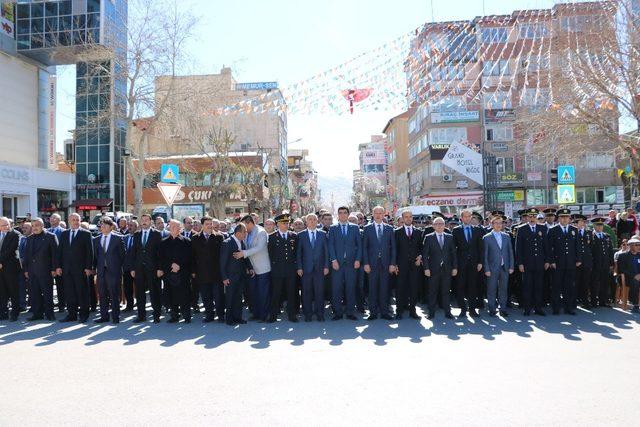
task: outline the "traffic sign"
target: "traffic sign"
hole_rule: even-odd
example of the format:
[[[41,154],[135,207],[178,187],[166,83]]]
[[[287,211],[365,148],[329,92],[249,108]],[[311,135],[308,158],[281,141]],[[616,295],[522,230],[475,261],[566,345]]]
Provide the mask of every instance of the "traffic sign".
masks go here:
[[[558,166],[558,184],[575,184],[575,170],[574,166],[568,165]]]
[[[576,203],[575,186],[575,185],[571,184],[567,185],[557,185],[557,196],[559,204],[565,204]]]
[[[174,201],[182,186],[181,184],[165,183],[161,182],[156,184],[166,202],[170,207]]]
[[[162,182],[167,183],[177,183],[179,180],[179,169],[178,165],[172,164],[161,164],[161,172],[160,176]]]

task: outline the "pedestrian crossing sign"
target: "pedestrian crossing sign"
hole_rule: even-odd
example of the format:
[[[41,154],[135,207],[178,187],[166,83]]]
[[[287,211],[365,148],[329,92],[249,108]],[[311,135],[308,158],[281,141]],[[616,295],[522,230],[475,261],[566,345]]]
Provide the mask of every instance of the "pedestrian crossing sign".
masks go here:
[[[575,184],[575,170],[574,166],[566,165],[562,166],[558,166],[558,184]]]
[[[571,184],[567,185],[557,185],[557,196],[559,204],[570,204],[576,202],[575,189],[575,185]]]
[[[161,182],[168,183],[177,183],[179,180],[179,166],[172,164],[161,164]]]

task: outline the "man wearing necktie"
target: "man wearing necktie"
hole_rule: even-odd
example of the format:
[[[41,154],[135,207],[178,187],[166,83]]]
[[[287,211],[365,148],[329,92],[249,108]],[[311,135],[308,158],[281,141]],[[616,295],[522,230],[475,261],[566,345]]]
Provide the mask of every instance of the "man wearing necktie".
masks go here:
[[[544,280],[545,272],[549,267],[548,255],[546,242],[547,234],[547,227],[537,223],[537,216],[539,212],[537,208],[531,208],[526,210],[527,218],[527,222],[523,225],[519,227],[516,236],[515,251],[516,263],[522,276],[522,306],[524,315],[528,317],[533,309],[537,315],[544,316],[545,314],[543,309],[544,303]]]
[[[422,255],[422,262],[424,274],[428,279],[428,319],[434,319],[439,294],[441,299],[446,318],[452,319],[450,301],[451,279],[457,275],[458,264],[454,241],[452,236],[444,232],[445,228],[445,220],[441,217],[436,217],[432,224],[434,231],[424,237]]]
[[[56,289],[57,302],[58,309],[61,313],[65,308],[66,304],[65,300],[64,281],[62,276],[57,276],[57,274],[54,278],[54,282]],[[62,232],[64,231],[64,228],[60,225],[61,221],[61,216],[56,213],[51,215],[49,220],[50,224],[50,228],[47,230],[55,235],[59,243],[60,241]]]
[[[576,272],[576,268],[581,265],[581,260],[578,246],[577,229],[573,226],[569,224],[571,213],[570,209],[559,209],[556,213],[558,217],[559,223],[551,228],[548,233],[547,240],[550,261],[550,265],[553,272],[552,289],[552,304],[553,314],[556,315],[560,313],[560,309],[563,308],[566,314],[575,315],[576,303],[575,278]]]
[[[456,248],[456,252],[458,263],[458,273],[454,279],[456,299],[461,310],[459,317],[465,319],[467,310],[472,317],[477,317],[480,306],[480,294],[477,281],[478,277],[478,273],[482,268],[482,239],[483,233],[479,228],[472,225],[472,210],[465,209],[460,213],[461,225],[457,226],[453,229],[452,234]]]
[[[399,227],[395,229],[394,234],[395,242],[397,250],[397,270],[396,293],[395,297],[396,303],[396,319],[400,321],[404,312],[408,310],[410,318],[417,319],[421,318],[416,312],[417,300],[424,281],[424,277],[421,270],[422,247],[423,235],[422,230],[414,227],[413,220],[413,213],[409,210],[404,210],[401,215],[401,223]]]
[[[57,253],[58,241],[55,234],[44,230],[44,224],[41,218],[34,218],[32,222],[32,234],[29,236],[25,245],[25,263],[24,274],[29,283],[29,297],[33,314],[29,321],[41,320],[45,317],[52,322],[55,318],[53,311],[53,278],[56,274],[57,264]]]
[[[59,242],[58,259],[58,265],[57,276],[63,278],[65,285],[67,308],[68,314],[61,322],[68,322],[78,320],[82,323],[87,321],[89,314],[89,302],[91,289],[88,285],[87,278],[92,274],[93,252],[93,247],[91,233],[80,228],[81,219],[79,214],[73,213],[69,215],[69,229],[62,232]]]
[[[340,206],[338,210],[338,224],[330,226],[328,236],[328,249],[333,271],[331,275],[332,287],[332,304],[334,311],[333,321],[342,319],[345,313],[348,319],[355,320],[356,304],[357,269],[359,269],[362,250],[358,226],[348,223],[349,209],[345,206]]]
[[[592,276],[590,282],[590,305],[594,308],[597,306],[605,307],[609,306],[609,301],[611,296],[610,289],[611,277],[613,272],[614,262],[614,255],[613,245],[610,236],[604,230],[604,218],[594,218],[592,221],[594,228],[592,239],[591,253],[593,258],[593,265]]]
[[[159,252],[160,260],[160,267],[163,273],[163,277],[165,282],[165,286],[169,288],[170,308],[171,306],[169,323],[177,323],[181,315],[186,323],[191,323],[191,311],[189,283],[188,278],[191,278],[191,259],[192,255],[191,240],[180,234],[181,228],[181,223],[177,220],[173,219],[168,222],[169,236],[162,241]]]
[[[134,322],[138,323],[146,321],[146,292],[149,291],[153,314],[154,324],[160,321],[162,302],[162,298],[161,281],[162,273],[159,262],[159,249],[162,239],[161,233],[157,230],[152,228],[152,217],[148,214],[143,214],[140,218],[140,225],[141,229],[134,234],[134,238],[132,250],[130,255],[133,263],[133,269],[130,273],[135,280],[136,285],[135,290],[137,305],[137,317]]]
[[[510,236],[503,231],[503,225],[506,218],[504,215],[497,215],[493,214],[491,221],[492,231],[483,237],[483,249],[484,259],[483,266],[487,280],[487,296],[489,315],[493,317],[497,314],[496,300],[498,300],[500,313],[503,318],[508,316],[507,308],[509,275],[514,272],[514,259],[511,240]]]
[[[298,234],[298,242],[296,254],[297,268],[297,275],[302,278],[302,305],[305,323],[312,321],[312,315],[316,315],[317,320],[321,322],[325,320],[324,313],[325,306],[324,301],[324,278],[329,272],[328,247],[326,233],[322,230],[317,229],[318,217],[314,214],[307,214],[306,219],[307,229]]]
[[[132,255],[135,238],[135,234],[138,228],[138,222],[135,220],[130,220],[127,226],[127,234],[122,237],[125,243],[125,260],[123,266],[123,285],[122,283],[126,305],[123,312],[132,312],[134,305],[134,279],[131,273],[134,269],[134,259]]]
[[[389,303],[389,275],[396,272],[396,245],[393,228],[382,221],[386,210],[381,206],[375,206],[373,210],[373,221],[364,228],[363,255],[364,271],[368,274],[369,282],[369,316],[366,320],[375,320],[379,316],[387,320],[393,320]]]
[[[94,270],[97,272],[96,279],[100,296],[100,318],[94,321],[97,323],[104,323],[109,321],[109,309],[111,309],[111,320],[113,324],[118,324],[120,320],[120,285],[122,278],[122,267],[125,256],[125,246],[121,235],[111,231],[115,222],[110,218],[103,215],[100,226],[101,234],[94,238]]]
[[[291,219],[290,215],[285,213],[277,216],[274,219],[277,228],[273,233],[269,235],[268,242],[269,257],[271,265],[271,273],[272,293],[271,298],[269,323],[275,322],[281,311],[281,307],[284,293],[287,306],[287,313],[289,321],[293,322],[297,322],[297,296],[298,290],[296,284],[296,260],[298,239],[298,235],[294,232],[289,230],[289,226]]]
[[[233,254],[246,248],[243,242],[246,239],[247,231],[245,224],[240,221],[235,227],[231,236],[224,241],[221,249],[220,264],[220,271],[223,284],[225,288],[226,324],[232,326],[248,323],[243,319],[242,312],[242,296],[244,287],[248,285],[248,281],[251,273],[251,263],[249,259],[241,257],[236,258]]]
[[[17,320],[20,310],[18,276],[20,269],[19,259],[17,253],[20,237],[18,232],[10,228],[9,218],[4,217],[0,217],[0,320],[4,320],[9,319],[13,321]],[[12,308],[9,316],[7,305],[10,299]]]
[[[194,312],[200,312],[199,303],[199,296],[200,294],[197,281],[195,282],[189,278],[189,285],[191,306]],[[194,229],[194,224],[196,223],[190,216],[186,216],[183,220],[183,229],[181,233],[185,238],[191,239],[196,233]]]
[[[224,321],[224,290],[220,273],[220,263],[219,263],[221,247],[224,239],[221,233],[214,230],[213,224],[215,220],[209,216],[205,216],[200,219],[202,226],[202,231],[192,237],[192,284],[195,284],[201,295],[205,311],[204,323],[208,323],[214,321],[217,313],[219,323]]]

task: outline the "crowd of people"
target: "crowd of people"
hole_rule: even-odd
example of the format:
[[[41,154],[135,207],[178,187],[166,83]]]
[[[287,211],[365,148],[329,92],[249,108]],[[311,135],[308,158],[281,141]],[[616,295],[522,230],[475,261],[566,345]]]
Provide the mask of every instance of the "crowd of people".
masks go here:
[[[452,218],[436,213],[429,217],[416,217],[407,209],[394,221],[381,206],[375,207],[369,217],[343,206],[337,210],[337,222],[327,210],[294,219],[287,212],[261,222],[256,214],[247,214],[233,224],[206,216],[165,223],[162,217],[114,218],[104,215],[94,234],[77,213],[70,214],[66,225],[56,213],[50,217],[47,229],[43,220],[37,217],[15,228],[9,218],[0,217],[0,320],[18,321],[20,314],[28,311],[28,321],[56,321],[55,308],[66,313],[60,322],[87,322],[94,311],[96,323],[119,323],[122,313],[135,312],[134,322],[190,322],[195,313],[202,313],[204,323],[216,321],[230,325],[245,324],[245,307],[251,320],[270,323],[287,318],[289,322],[337,320],[382,319],[422,318],[417,309],[420,305],[430,320],[441,310],[446,318],[453,318],[452,307],[459,308],[458,319],[483,315],[507,317],[516,308],[526,316],[564,313],[575,316],[578,306],[587,311],[631,303],[631,311],[638,314],[640,275],[640,241],[637,218],[632,210],[589,219],[568,209],[524,209],[518,212],[521,219],[515,224],[500,211],[481,214],[467,209]]]

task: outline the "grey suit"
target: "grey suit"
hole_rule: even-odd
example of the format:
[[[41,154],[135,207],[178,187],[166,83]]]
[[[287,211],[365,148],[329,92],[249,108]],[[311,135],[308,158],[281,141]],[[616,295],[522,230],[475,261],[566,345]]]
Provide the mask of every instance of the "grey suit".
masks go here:
[[[507,296],[509,276],[509,270],[514,270],[514,259],[510,235],[500,231],[501,241],[500,245],[493,231],[483,237],[484,259],[484,265],[485,273],[490,271],[491,275],[487,279],[487,295],[489,312],[496,312],[496,293],[499,300],[500,310],[505,310],[507,305]]]

